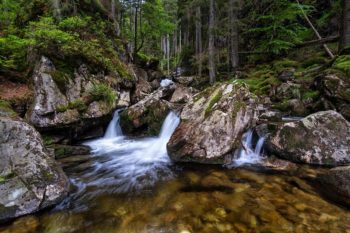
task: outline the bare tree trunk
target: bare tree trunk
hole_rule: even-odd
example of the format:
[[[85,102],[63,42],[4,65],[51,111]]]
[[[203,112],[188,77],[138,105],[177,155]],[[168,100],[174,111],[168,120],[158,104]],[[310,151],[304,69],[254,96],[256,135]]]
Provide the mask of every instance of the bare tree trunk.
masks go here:
[[[114,26],[116,35],[119,36],[120,36],[120,26],[118,21],[116,17],[116,13],[115,8],[116,10],[116,5],[115,1],[117,0],[111,0],[111,17],[113,21]]]
[[[300,5],[300,4],[299,0],[296,0],[296,2],[297,2],[302,13],[305,19],[311,28],[314,32],[318,39],[322,39],[321,35],[319,33],[312,23],[307,15],[303,9]],[[323,44],[323,46],[328,55],[333,59],[334,57],[334,55],[326,44]]]
[[[340,50],[341,50],[349,46],[350,46],[350,0],[343,0],[342,3],[342,10],[343,8],[342,16],[341,35],[340,46]]]
[[[138,32],[138,7],[135,7],[135,11],[134,26],[134,59],[136,58],[137,52]]]
[[[209,15],[209,42],[208,46],[209,64],[209,73],[210,83],[212,84],[214,83],[216,79],[215,70],[215,40],[214,33],[215,21],[215,17],[214,0],[210,0]]]
[[[170,75],[170,38],[169,34],[167,34],[166,39],[166,46],[167,62],[167,74]]]
[[[229,10],[230,30],[230,36],[229,43],[230,53],[229,57],[230,61],[230,70],[233,69],[233,70],[237,68],[239,64],[238,46],[239,42],[238,27],[238,17],[237,17],[239,5],[239,0],[230,0],[229,5]]]
[[[196,9],[196,51],[198,63],[198,76],[201,77],[202,75],[202,37],[202,30],[201,13],[201,9],[202,8],[198,7]]]

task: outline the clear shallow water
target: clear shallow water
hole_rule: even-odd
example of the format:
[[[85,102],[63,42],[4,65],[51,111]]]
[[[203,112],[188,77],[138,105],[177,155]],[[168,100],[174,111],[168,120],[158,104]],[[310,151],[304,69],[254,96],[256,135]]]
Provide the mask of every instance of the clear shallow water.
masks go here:
[[[118,114],[115,115],[104,138],[86,143],[95,151],[92,155],[74,156],[60,160],[72,184],[70,195],[60,204],[54,208],[35,215],[23,217],[5,226],[0,227],[0,232],[13,233],[37,232],[42,233],[72,233],[99,232],[103,233],[162,232],[320,232],[350,232],[350,211],[327,201],[321,197],[316,189],[308,183],[320,172],[325,170],[287,164],[283,164],[283,171],[279,163],[272,169],[264,167],[270,163],[259,156],[263,139],[259,140],[253,147],[251,132],[246,133],[242,143],[246,149],[241,150],[231,169],[195,164],[173,165],[166,154],[166,144],[179,121],[175,113],[170,113],[165,122],[158,138],[132,139],[123,136],[118,124],[119,119]],[[249,169],[243,167],[256,162],[259,168],[250,165]]]

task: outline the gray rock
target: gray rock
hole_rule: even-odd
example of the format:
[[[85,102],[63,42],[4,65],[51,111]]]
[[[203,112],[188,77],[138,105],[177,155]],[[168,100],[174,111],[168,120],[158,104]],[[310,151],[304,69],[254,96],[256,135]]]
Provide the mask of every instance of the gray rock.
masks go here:
[[[74,123],[79,121],[79,112],[76,110],[69,110],[62,112],[56,112],[60,107],[68,105],[68,101],[65,95],[62,94],[57,85],[52,78],[51,73],[55,71],[55,68],[51,61],[45,57],[42,57],[40,63],[36,67],[33,77],[34,79],[35,93],[35,97],[33,105],[27,113],[26,117],[29,122],[36,127],[41,128],[47,128],[60,126]]]
[[[24,122],[8,118],[0,117],[0,177],[0,221],[4,221],[16,217],[32,213],[60,202],[67,195],[69,182],[62,170],[48,153],[44,147],[39,133],[31,126]]]
[[[347,167],[339,167],[332,169],[331,169],[324,174],[319,175],[317,179],[321,182],[323,192],[331,198],[333,198],[336,202],[340,202],[347,205],[350,205],[350,166],[345,166]]]
[[[192,96],[192,92],[191,88],[186,87],[182,85],[178,84],[177,86],[176,84],[176,88],[170,100],[171,103],[186,103],[190,100]]]
[[[342,115],[334,111],[316,112],[299,121],[280,124],[275,131],[266,141],[268,148],[277,155],[282,158],[296,162],[321,165],[329,165],[333,166],[350,164],[350,123],[345,120]]]
[[[334,74],[328,74],[330,75],[322,76],[318,81],[318,89],[322,91],[323,95],[331,102],[333,106],[331,108],[335,107],[347,120],[350,120],[350,81],[348,77],[341,77]],[[325,107],[329,109],[329,106],[325,106]]]
[[[187,86],[191,84],[194,80],[194,77],[192,76],[177,76],[176,78],[175,76],[175,81],[179,83]]]
[[[169,111],[170,111],[171,105],[168,101],[164,100],[167,98],[174,92],[174,86],[171,86],[167,88],[160,88],[137,103],[138,104],[133,105],[121,113],[121,126],[124,133],[129,134],[136,134],[157,135],[160,133],[161,126]]]
[[[256,106],[256,102],[252,95],[247,88],[233,84],[222,84],[207,89],[193,97],[190,102],[186,104],[181,114],[181,122],[171,138],[167,146],[169,155],[174,161],[195,162],[203,163],[222,164],[229,161],[224,161],[231,157],[232,152],[240,146],[241,137],[243,133],[254,125],[257,118]]]
[[[130,106],[131,101],[130,96],[130,91],[121,91],[120,93],[116,107],[118,108],[122,108]]]

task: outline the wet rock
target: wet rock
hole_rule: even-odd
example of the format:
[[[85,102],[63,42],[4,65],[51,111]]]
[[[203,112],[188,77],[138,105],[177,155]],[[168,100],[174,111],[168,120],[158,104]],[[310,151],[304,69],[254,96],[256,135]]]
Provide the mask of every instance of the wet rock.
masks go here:
[[[350,206],[350,166],[345,166],[347,167],[338,167],[330,170],[324,174],[319,175],[318,178],[319,181],[322,185],[322,189],[324,193],[334,200]]]
[[[348,120],[350,120],[350,82],[348,77],[342,77],[334,74],[330,74],[325,76],[321,76],[317,81],[316,79],[317,85],[319,90],[321,90],[323,94],[342,115]],[[327,108],[329,109],[329,106],[325,106]]]
[[[282,113],[279,111],[267,111],[263,112],[259,117],[259,121],[260,120],[271,122],[271,121],[274,122],[278,122],[282,121]]]
[[[68,156],[79,155],[90,154],[91,149],[87,146],[81,146],[83,145],[78,146],[62,145],[57,144],[55,145],[51,145],[49,148],[54,150],[55,157],[56,159],[63,158]]]
[[[173,103],[187,103],[190,99],[192,96],[192,91],[191,89],[186,87],[182,85],[176,85],[176,88],[171,98],[170,102]]]
[[[350,164],[350,123],[345,120],[342,115],[334,111],[323,111],[308,116],[299,121],[280,124],[275,131],[266,141],[269,150],[282,158],[296,162],[321,165],[330,165],[332,166]]]
[[[145,98],[137,103],[138,104],[133,105],[121,113],[121,119],[120,123],[124,133],[129,134],[139,134],[154,135],[154,136],[159,134],[162,124],[167,115],[170,110],[171,104],[164,99],[169,98],[174,91],[174,87],[173,85],[167,88],[160,88],[156,91],[149,95]]]
[[[0,221],[6,220],[23,215],[29,214],[60,202],[67,194],[69,182],[62,170],[44,148],[42,140],[39,133],[31,126],[24,122],[7,118],[0,117],[0,151]]]
[[[301,85],[290,82],[285,82],[287,83],[282,83],[281,85],[277,87],[276,92],[277,93],[273,96],[279,100],[290,99],[297,98],[295,99],[300,99],[301,96],[300,91]]]
[[[148,76],[146,71],[140,68],[134,66],[133,69],[136,81],[135,88],[133,92],[131,97],[132,103],[136,103],[143,99],[144,98],[154,90],[149,81],[148,83]]]
[[[290,69],[286,69],[281,72],[278,77],[282,82],[285,82],[290,81],[294,79],[295,68],[288,68]]]
[[[194,80],[194,77],[192,76],[177,76],[179,77],[175,77],[175,81],[183,85],[187,86],[191,84]]]
[[[130,91],[121,91],[120,93],[116,107],[119,108],[127,107],[130,106],[131,101],[130,96]]]
[[[232,84],[223,84],[209,88],[193,97],[188,104],[186,104],[181,114],[181,123],[172,136],[167,146],[170,157],[175,161],[194,162],[218,164],[224,164],[226,159],[230,159],[231,152],[239,147],[242,134],[255,124],[256,117],[256,113],[255,109],[256,105],[255,100],[251,94],[246,88]]]

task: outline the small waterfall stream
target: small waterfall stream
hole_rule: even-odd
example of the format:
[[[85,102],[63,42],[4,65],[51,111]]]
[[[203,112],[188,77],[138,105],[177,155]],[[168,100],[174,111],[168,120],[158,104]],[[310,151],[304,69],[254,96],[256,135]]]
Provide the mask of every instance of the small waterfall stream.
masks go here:
[[[118,110],[114,113],[112,121],[109,123],[108,127],[104,136],[104,139],[110,139],[118,137],[123,136],[122,130],[120,126],[120,115],[119,117],[120,110]]]
[[[250,130],[244,134],[242,140],[242,147],[238,152],[238,156],[236,155],[233,161],[232,167],[239,166],[241,166],[247,164],[258,164],[261,162],[263,158],[261,154],[265,138],[264,137],[260,137],[257,142],[255,148],[253,148],[253,132],[254,131]]]
[[[173,172],[170,167],[172,163],[168,156],[166,146],[168,141],[178,125],[180,121],[179,117],[173,112],[169,113],[164,122],[158,137],[154,137],[131,139],[123,135],[122,131],[119,124],[119,111],[116,111],[112,120],[103,138],[84,143],[93,149],[91,157],[88,161],[73,168],[70,177],[76,191],[65,201],[57,208],[65,208],[69,205],[74,205],[74,208],[79,210],[84,207],[83,203],[89,200],[105,194],[118,193],[126,193],[139,192],[153,186],[159,181],[167,180],[173,177]]]

